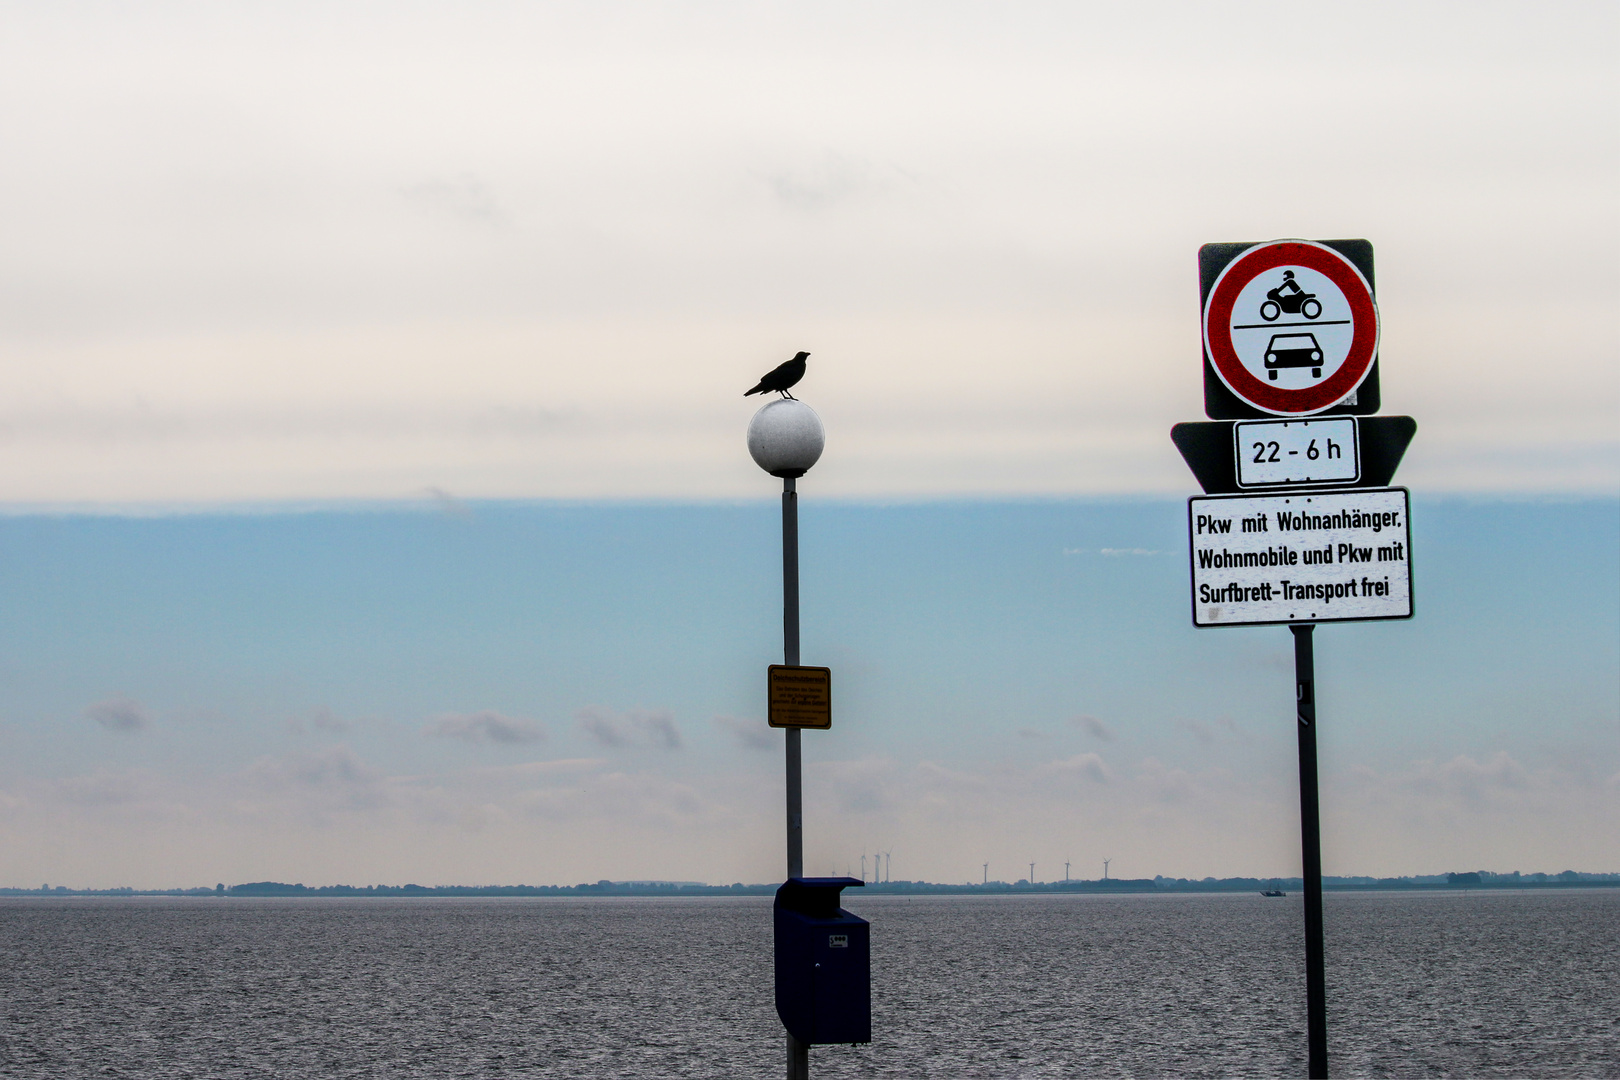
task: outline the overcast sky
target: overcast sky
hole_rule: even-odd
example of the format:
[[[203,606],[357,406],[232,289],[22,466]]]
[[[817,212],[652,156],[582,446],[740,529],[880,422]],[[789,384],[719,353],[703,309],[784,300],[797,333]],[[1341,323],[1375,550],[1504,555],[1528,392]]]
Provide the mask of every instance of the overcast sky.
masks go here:
[[[1417,619],[1322,631],[1327,862],[1333,874],[1620,866],[1620,101],[1614,4],[423,4],[0,4],[0,863],[0,884],[186,885],[224,880],[543,882],[645,877],[767,881],[780,874],[780,737],[761,730],[760,670],[780,649],[774,487],[744,452],[749,384],[801,348],[813,354],[800,393],[826,421],[828,452],[806,481],[806,660],[835,667],[840,726],[807,739],[811,871],[842,871],[874,846],[894,846],[896,875],[966,880],[986,858],[1009,878],[1029,860],[1121,875],[1298,872],[1287,631],[1192,631],[1186,615],[1184,504],[1194,487],[1167,429],[1202,415],[1196,249],[1207,241],[1364,237],[1375,245],[1384,412],[1415,415],[1420,430],[1398,478],[1414,488]]]
[[[834,441],[817,481],[832,494],[962,494],[1181,491],[1186,477],[1164,433],[1201,412],[1196,248],[1205,241],[1367,237],[1377,252],[1385,411],[1416,415],[1423,430],[1404,475],[1432,490],[1611,491],[1620,485],[1620,199],[1620,117],[1613,4],[1263,4],[7,4],[0,50],[0,236],[0,499],[19,504],[412,497],[431,487],[466,497],[743,495],[758,489],[739,437],[750,408],[739,396],[760,372],[804,348],[813,354],[803,396],[824,414]]]

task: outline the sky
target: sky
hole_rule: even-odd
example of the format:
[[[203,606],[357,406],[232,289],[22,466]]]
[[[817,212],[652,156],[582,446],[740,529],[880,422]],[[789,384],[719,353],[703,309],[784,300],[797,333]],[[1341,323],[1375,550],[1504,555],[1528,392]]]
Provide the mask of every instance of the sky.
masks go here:
[[[223,515],[9,517],[0,519],[0,835],[11,881],[160,887],[271,879],[323,883],[560,883],[636,879],[768,882],[782,873],[782,735],[763,726],[765,666],[781,660],[779,512],[773,500],[730,504],[482,503],[455,508]],[[895,878],[955,881],[997,876],[1096,877],[1109,857],[1112,876],[1292,876],[1299,867],[1291,637],[1285,627],[1194,629],[1190,620],[1184,501],[1157,497],[876,504],[802,498],[803,660],[833,669],[834,727],[805,733],[807,869],[816,874],[859,870],[861,853],[890,850]],[[1620,813],[1620,499],[1430,497],[1413,493],[1417,615],[1410,621],[1319,626],[1316,635],[1326,873],[1386,875],[1460,870],[1615,870]]]
[[[1184,498],[1195,490],[1166,433],[1202,415],[1196,249],[1210,241],[1366,237],[1376,248],[1383,409],[1420,423],[1398,480],[1414,489],[1416,619],[1319,630],[1328,873],[1424,873],[1447,869],[1612,870],[1620,843],[1620,91],[1613,4],[1254,4],[423,4],[5,4],[0,55],[0,809],[0,883],[165,886],[255,879],[452,883],[654,878],[764,881],[780,876],[780,737],[761,730],[760,670],[780,649],[774,487],[742,449],[755,378],[802,348],[812,353],[801,395],[825,420],[829,450],[805,482],[806,656],[834,666],[841,722],[807,738],[810,869],[841,872],[875,847],[892,848],[896,877],[1051,876],[1096,876],[1108,856],[1116,876],[1298,872],[1286,631],[1193,631],[1186,613]]]

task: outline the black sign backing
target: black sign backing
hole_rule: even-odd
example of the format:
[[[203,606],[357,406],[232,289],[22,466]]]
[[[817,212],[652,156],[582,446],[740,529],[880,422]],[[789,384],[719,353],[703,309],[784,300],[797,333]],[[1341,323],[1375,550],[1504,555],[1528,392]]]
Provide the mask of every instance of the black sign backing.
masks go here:
[[[1257,409],[1237,397],[1221,380],[1205,350],[1203,357],[1203,372],[1206,416],[1214,420],[1271,418],[1272,414]],[[1239,255],[1261,241],[1205,244],[1199,250],[1200,285],[1200,313],[1204,310],[1211,289],[1223,270]],[[1378,360],[1376,359],[1353,396],[1354,404],[1344,403],[1312,415],[1322,417],[1341,415],[1368,415],[1378,412],[1381,401]],[[1361,238],[1315,241],[1344,255],[1358,269],[1376,294],[1372,243]]]

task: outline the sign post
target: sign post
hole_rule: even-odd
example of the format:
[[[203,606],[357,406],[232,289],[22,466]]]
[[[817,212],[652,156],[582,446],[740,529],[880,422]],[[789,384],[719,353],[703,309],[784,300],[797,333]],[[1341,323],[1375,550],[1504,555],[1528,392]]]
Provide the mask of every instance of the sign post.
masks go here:
[[[784,656],[784,667],[795,668],[800,664],[799,570],[796,479],[784,478],[783,507]],[[795,725],[786,729],[786,779],[787,877],[803,877],[801,729]]]
[[[1294,641],[1303,874],[1306,960],[1308,1077],[1323,1078],[1328,1077],[1325,968],[1325,938],[1323,926],[1321,864],[1313,642],[1314,623],[1290,625]]]
[[[798,522],[796,481],[818,461],[825,444],[824,428],[813,410],[796,399],[785,396],[762,407],[750,422],[747,441],[750,454],[761,468],[782,480],[783,665],[771,667],[771,682],[777,670],[799,671],[800,653]],[[802,761],[800,725],[791,725],[785,730],[786,860],[788,881],[803,878]],[[809,1045],[789,1031],[786,1037],[786,1075],[789,1080],[809,1080]]]
[[[871,1042],[869,923],[837,907],[840,889],[863,883],[846,878],[805,878],[803,860],[802,729],[831,727],[831,669],[800,664],[798,509],[796,482],[817,462],[824,448],[824,431],[817,415],[804,403],[786,396],[759,409],[748,427],[748,448],[757,465],[782,481],[783,664],[767,667],[768,724],[785,730],[785,785],[787,880],[778,891],[774,912],[776,1005],[786,1032],[786,1075],[789,1080],[808,1080],[811,1044]]]
[[[1417,426],[1409,417],[1373,417],[1380,405],[1378,370],[1379,322],[1375,298],[1372,247],[1366,240],[1207,244],[1200,251],[1205,409],[1212,422],[1176,424],[1171,436],[1206,493],[1187,502],[1192,614],[1195,627],[1289,625],[1294,643],[1306,958],[1308,1076],[1328,1077],[1325,973],[1313,640],[1316,623],[1411,618],[1413,609],[1410,501],[1407,489],[1388,486]]]

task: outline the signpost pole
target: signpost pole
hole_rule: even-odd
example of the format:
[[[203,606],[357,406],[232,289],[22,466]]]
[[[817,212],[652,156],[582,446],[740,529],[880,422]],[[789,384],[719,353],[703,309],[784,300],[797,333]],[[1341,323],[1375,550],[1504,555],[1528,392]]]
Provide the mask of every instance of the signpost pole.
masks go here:
[[[803,879],[801,726],[830,727],[831,674],[828,668],[805,668],[800,665],[799,561],[796,478],[804,475],[819,459],[826,443],[822,423],[813,410],[780,387],[783,397],[760,408],[749,422],[747,444],[752,459],[768,474],[783,479],[782,520],[784,666],[770,665],[767,674],[768,724],[785,728],[785,806],[787,878]],[[813,1042],[821,1028],[799,1024],[793,1003],[805,990],[794,973],[793,935],[784,936],[782,896],[802,892],[804,885],[785,883],[778,896],[775,918],[776,1007],[787,1031],[786,1072],[789,1080],[809,1080],[809,1042],[800,1042],[793,1033],[795,1026]],[[794,361],[802,375],[804,351]]]
[[[787,477],[784,481],[783,503],[784,657],[784,665],[797,667],[800,663],[798,534],[796,480]],[[800,728],[786,728],[787,856],[789,878],[803,876],[802,834],[802,785]]]
[[[1303,869],[1306,960],[1308,1075],[1313,1080],[1328,1077],[1321,860],[1319,814],[1313,638],[1314,623],[1290,625],[1294,640]]]
[[[1380,321],[1374,287],[1373,247],[1364,239],[1204,244],[1199,251],[1206,417],[1213,423],[1178,424],[1171,434],[1205,492],[1188,502],[1194,626],[1289,624],[1294,640],[1306,958],[1308,1076],[1328,1077],[1326,1001],[1313,635],[1315,623],[1413,617],[1409,491],[1388,486],[1417,426],[1411,417],[1378,416]]]
[[[797,667],[800,663],[798,532],[796,478],[786,477],[783,482],[784,665]],[[797,726],[785,729],[787,877],[803,877],[801,730]],[[787,1033],[787,1080],[809,1080],[808,1046]]]

